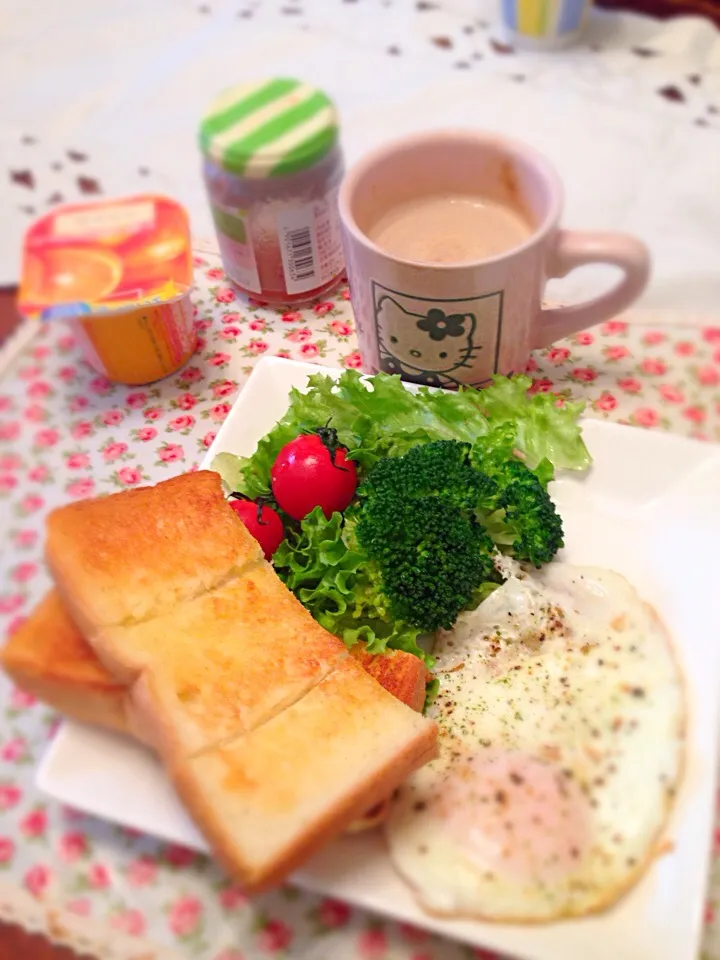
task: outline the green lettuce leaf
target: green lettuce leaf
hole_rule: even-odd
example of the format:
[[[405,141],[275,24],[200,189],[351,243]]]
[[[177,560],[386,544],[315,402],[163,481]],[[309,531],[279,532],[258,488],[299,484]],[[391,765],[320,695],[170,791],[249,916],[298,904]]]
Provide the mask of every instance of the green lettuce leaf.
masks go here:
[[[398,377],[380,373],[366,381],[357,371],[345,371],[337,381],[321,372],[309,377],[306,391],[292,390],[287,412],[260,442],[251,458],[232,458],[222,453],[213,462],[230,489],[255,497],[270,492],[270,469],[281,448],[303,431],[309,431],[330,422],[358,465],[360,477],[381,457],[402,455],[417,444],[440,439],[454,439],[472,442],[505,424],[508,430],[503,435],[547,484],[554,469],[585,469],[591,462],[578,422],[583,403],[566,403],[560,408],[554,395],[527,393],[532,382],[528,376],[495,377],[491,386],[479,391],[469,387],[458,391],[407,390]]]
[[[555,470],[551,461],[545,456],[533,469],[533,471],[546,489],[550,481],[554,479]]]
[[[487,434],[477,439],[474,443],[472,449],[472,461],[479,469],[483,471],[483,464],[489,462],[502,463],[514,457],[521,459],[535,474],[546,489],[550,481],[554,479],[555,470],[553,464],[546,456],[535,464],[517,444],[518,420],[501,422],[493,425]]]
[[[479,401],[482,411],[493,426],[506,422],[514,423],[516,427],[516,446],[525,456],[529,467],[536,468],[545,459],[556,469],[585,470],[591,465],[591,457],[582,438],[579,418],[584,408],[584,402],[564,402],[562,406],[557,406],[557,398],[552,394],[538,393],[532,396],[528,392],[532,382],[528,376],[517,375],[512,377],[494,376],[492,385],[481,391]]]
[[[228,492],[234,492],[240,490],[243,482],[242,462],[242,458],[226,452],[223,452],[216,455],[213,459],[211,468],[219,474],[224,485]]]
[[[507,551],[514,543],[518,535],[514,526],[507,521],[505,508],[490,510],[480,505],[475,509],[475,515],[478,521],[486,528],[487,532],[499,549]]]
[[[336,513],[328,520],[317,507],[276,551],[272,561],[278,574],[318,622],[326,629],[343,640],[349,648],[358,640],[366,641],[369,653],[381,653],[387,648],[401,649],[418,656],[431,666],[433,661],[418,644],[419,630],[395,619],[389,614],[389,605],[382,591],[379,576],[373,565],[359,549],[352,534],[354,521],[343,522],[342,514]]]
[[[426,694],[423,708],[423,712],[426,712],[428,708],[436,699],[440,691],[440,683],[439,678],[435,676],[426,684]]]

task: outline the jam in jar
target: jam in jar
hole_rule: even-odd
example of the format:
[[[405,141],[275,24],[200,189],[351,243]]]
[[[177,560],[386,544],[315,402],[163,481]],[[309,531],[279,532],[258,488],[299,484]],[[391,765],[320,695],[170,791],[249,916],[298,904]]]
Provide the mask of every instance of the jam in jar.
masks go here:
[[[204,175],[225,272],[240,290],[270,303],[302,303],[329,291],[343,275],[344,267],[337,202],[337,195],[343,171],[337,115],[333,102],[321,91],[297,80],[280,78],[231,88],[220,95],[208,108],[200,127],[200,143],[204,158]]]

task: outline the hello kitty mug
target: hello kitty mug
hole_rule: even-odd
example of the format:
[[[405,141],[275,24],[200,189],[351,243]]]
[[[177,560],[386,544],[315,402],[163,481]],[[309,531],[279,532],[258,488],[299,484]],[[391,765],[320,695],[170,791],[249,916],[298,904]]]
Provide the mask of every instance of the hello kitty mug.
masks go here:
[[[388,143],[363,158],[347,175],[340,189],[339,202],[344,250],[364,369],[399,374],[405,380],[435,386],[482,385],[494,374],[524,370],[531,351],[622,312],[642,293],[649,275],[649,253],[640,240],[623,234],[568,231],[559,228],[563,195],[561,180],[549,162],[529,147],[500,136],[469,130],[449,130],[416,134]],[[541,306],[546,280],[562,277],[577,267],[594,262],[619,266],[624,274],[613,289],[583,304],[546,309]]]

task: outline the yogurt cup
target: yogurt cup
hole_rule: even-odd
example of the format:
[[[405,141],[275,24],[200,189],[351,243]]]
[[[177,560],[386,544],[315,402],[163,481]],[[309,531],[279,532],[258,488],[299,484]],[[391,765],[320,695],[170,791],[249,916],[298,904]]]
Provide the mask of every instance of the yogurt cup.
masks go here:
[[[74,329],[86,359],[98,371],[113,381],[132,385],[148,383],[175,373],[193,354],[196,344],[191,300],[192,266],[188,216],[177,202],[159,195],[137,195],[131,197],[58,207],[32,224],[25,236],[18,308],[25,317],[37,321],[65,320]]]

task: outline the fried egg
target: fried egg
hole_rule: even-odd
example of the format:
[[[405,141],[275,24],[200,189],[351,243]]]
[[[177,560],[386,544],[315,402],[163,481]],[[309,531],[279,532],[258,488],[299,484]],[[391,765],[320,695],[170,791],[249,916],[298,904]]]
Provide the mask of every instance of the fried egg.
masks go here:
[[[655,855],[682,772],[685,718],[684,684],[665,625],[623,576],[608,570],[576,567],[557,562],[529,575],[518,570],[475,611],[461,615],[453,630],[439,634],[435,650],[441,693],[427,712],[440,723],[440,756],[414,774],[401,789],[385,828],[392,861],[425,910],[437,914],[520,922],[542,922],[601,910],[616,901],[639,877]]]

